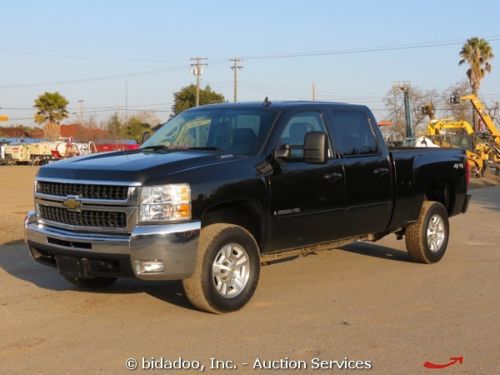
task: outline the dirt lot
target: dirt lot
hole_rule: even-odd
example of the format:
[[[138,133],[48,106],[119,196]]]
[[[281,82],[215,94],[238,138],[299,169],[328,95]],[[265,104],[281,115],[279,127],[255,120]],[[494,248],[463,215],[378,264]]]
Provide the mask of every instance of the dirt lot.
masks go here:
[[[443,371],[452,374],[500,374],[500,187],[488,187],[472,190],[473,200],[468,213],[452,219],[449,250],[442,262],[434,265],[421,265],[408,262],[403,243],[390,236],[375,244],[359,243],[339,249],[264,267],[258,290],[251,303],[242,311],[222,317],[194,311],[183,298],[180,282],[147,283],[133,280],[122,280],[106,293],[79,292],[63,280],[54,269],[34,264],[21,243],[23,214],[32,207],[32,181],[37,169],[30,167],[1,167],[0,172],[0,354],[1,372],[7,374],[126,373],[125,360],[130,357],[176,360],[179,356],[187,360],[198,360],[207,366],[206,372],[218,374],[224,371],[208,369],[211,357],[233,361],[239,369],[225,371],[231,373],[260,373],[252,368],[255,360],[306,360],[310,367],[312,358],[341,361],[345,359],[371,361],[373,374],[413,374],[433,372],[424,368],[422,363],[429,361],[439,364],[450,362],[450,357],[463,356],[463,365],[456,364]]]

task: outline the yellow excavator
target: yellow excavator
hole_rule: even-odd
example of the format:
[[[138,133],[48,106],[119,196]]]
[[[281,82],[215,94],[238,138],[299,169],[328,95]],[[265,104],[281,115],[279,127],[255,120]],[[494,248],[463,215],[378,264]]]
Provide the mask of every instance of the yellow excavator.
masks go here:
[[[461,101],[470,101],[475,111],[485,125],[487,130],[486,137],[479,138],[476,142],[476,150],[487,156],[487,160],[498,165],[500,162],[500,132],[487,112],[486,112],[484,107],[480,100],[474,95],[468,95],[460,98]]]
[[[490,117],[485,110],[482,104],[475,95],[468,95],[460,98],[460,101],[470,101],[474,109],[487,128],[487,134],[475,133],[471,124],[463,120],[459,121],[451,119],[435,119],[435,112],[432,104],[428,104],[422,107],[422,112],[428,115],[430,119],[427,128],[427,135],[435,144],[441,147],[465,148],[469,165],[474,176],[478,177],[483,176],[489,161],[498,168],[500,161],[500,133]],[[457,96],[452,95],[450,102],[455,104],[459,103]]]
[[[423,113],[428,115],[430,119],[427,126],[427,136],[435,144],[441,147],[450,148],[461,148],[465,149],[467,158],[471,173],[476,177],[482,177],[486,168],[484,160],[484,155],[477,153],[474,144],[474,131],[471,125],[466,121],[458,121],[451,119],[435,119],[435,114],[433,104],[428,104],[421,108]]]

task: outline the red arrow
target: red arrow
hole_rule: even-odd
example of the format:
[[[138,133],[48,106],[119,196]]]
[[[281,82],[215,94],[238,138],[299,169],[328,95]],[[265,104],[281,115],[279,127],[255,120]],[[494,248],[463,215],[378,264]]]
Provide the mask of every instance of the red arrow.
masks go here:
[[[448,367],[453,365],[457,363],[458,361],[461,365],[463,362],[463,357],[461,356],[459,357],[450,357],[450,362],[445,364],[435,364],[430,362],[426,362],[424,363],[424,367],[431,369],[440,369]]]

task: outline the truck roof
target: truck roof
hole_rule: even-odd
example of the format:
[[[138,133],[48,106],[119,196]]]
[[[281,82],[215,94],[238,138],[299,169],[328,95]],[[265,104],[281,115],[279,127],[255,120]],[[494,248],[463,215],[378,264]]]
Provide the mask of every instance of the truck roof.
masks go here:
[[[210,104],[192,108],[189,110],[198,109],[221,108],[265,108],[281,110],[293,109],[294,108],[303,107],[326,106],[333,106],[341,108],[368,108],[363,105],[345,103],[343,102],[315,101],[269,101],[267,105],[265,101],[260,102],[254,101],[252,102],[222,103]]]

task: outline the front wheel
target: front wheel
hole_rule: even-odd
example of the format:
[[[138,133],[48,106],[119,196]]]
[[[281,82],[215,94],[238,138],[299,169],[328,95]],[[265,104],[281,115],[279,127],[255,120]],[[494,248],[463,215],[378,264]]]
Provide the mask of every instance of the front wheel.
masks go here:
[[[417,222],[410,225],[406,228],[405,235],[406,245],[409,256],[416,262],[425,263],[434,263],[439,261],[444,255],[447,247],[449,235],[449,228],[448,215],[446,209],[441,203],[433,201],[424,202]]]
[[[201,310],[219,314],[240,309],[250,300],[256,289],[258,283],[260,271],[260,259],[258,246],[252,235],[245,229],[239,226],[228,224],[214,224],[204,227],[201,231],[197,258],[194,273],[188,278],[183,280],[183,285],[186,296],[193,305]]]

